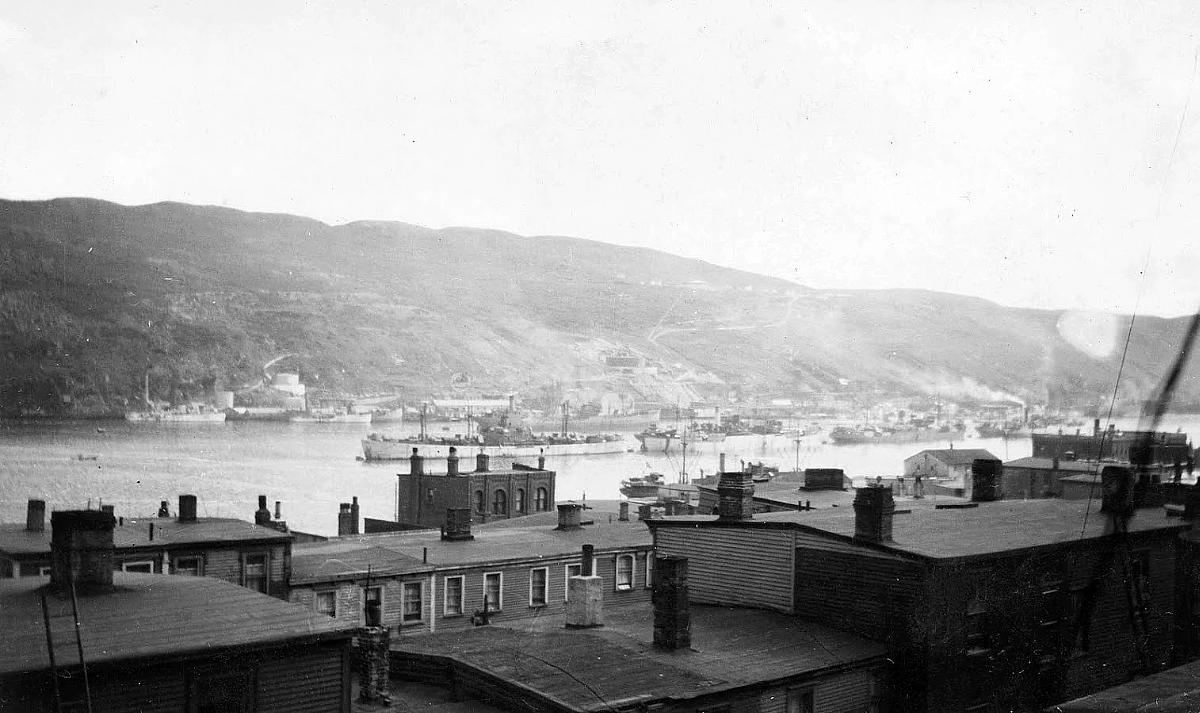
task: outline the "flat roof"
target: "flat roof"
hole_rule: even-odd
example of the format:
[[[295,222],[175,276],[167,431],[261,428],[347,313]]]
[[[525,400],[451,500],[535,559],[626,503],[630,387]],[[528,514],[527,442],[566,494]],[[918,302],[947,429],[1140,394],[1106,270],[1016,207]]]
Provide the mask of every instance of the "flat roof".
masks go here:
[[[854,540],[855,513],[852,507],[809,511],[787,511],[759,514],[749,521],[734,523],[719,523],[715,516],[677,516],[650,521],[650,527],[771,527],[803,530],[870,547],[924,558],[941,559],[966,558],[1061,544],[1107,535],[1108,518],[1099,512],[1099,504],[1080,500],[1043,499],[1039,500],[1006,500],[978,503],[977,507],[936,508],[918,501],[898,501],[893,521],[893,540],[885,543],[864,543]],[[1168,518],[1163,510],[1147,508],[1138,511],[1128,524],[1130,532],[1189,529],[1191,524]]]
[[[78,596],[84,655],[89,664],[143,658],[209,654],[229,647],[277,644],[299,639],[343,638],[353,635],[354,628],[303,606],[287,602],[214,578],[115,572],[112,592]],[[0,623],[5,633],[5,646],[0,647],[0,674],[42,670],[50,667],[43,618],[37,594],[38,589],[49,586],[46,579],[29,577],[0,580]],[[72,620],[69,597],[48,595],[52,632],[59,661],[77,661]]]
[[[1200,707],[1200,661],[1187,664],[1103,690],[1097,693],[1047,708],[1047,713],[1133,713],[1141,711],[1160,713],[1192,713]]]
[[[279,541],[284,542],[293,539],[291,534],[233,518],[199,518],[191,522],[180,522],[174,518],[143,517],[139,518],[124,517],[123,525],[114,526],[114,546],[118,549],[175,547],[214,542]],[[25,523],[2,523],[0,527],[0,551],[12,554],[50,554],[51,531],[49,525],[41,532],[27,532]],[[154,524],[154,539],[150,541],[149,524]]]
[[[576,710],[606,710],[664,699],[688,699],[761,683],[858,666],[873,666],[885,662],[885,645],[791,616],[763,610],[696,605],[690,607],[692,643],[690,649],[663,652],[653,647],[652,607],[647,603],[606,608],[603,628],[567,631],[562,617],[547,617],[504,625],[484,626],[461,632],[400,638],[393,645],[393,650],[451,658],[467,666],[516,683],[512,684],[554,699]]]

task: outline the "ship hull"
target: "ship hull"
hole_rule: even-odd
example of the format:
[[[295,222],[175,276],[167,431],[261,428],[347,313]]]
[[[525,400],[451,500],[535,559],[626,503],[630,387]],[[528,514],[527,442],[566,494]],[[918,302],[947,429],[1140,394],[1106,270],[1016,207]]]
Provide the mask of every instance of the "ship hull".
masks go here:
[[[482,452],[490,457],[515,458],[530,458],[539,456],[556,457],[582,455],[599,455],[625,453],[629,448],[628,442],[621,440],[590,443],[493,445],[424,443],[417,441],[363,439],[362,444],[365,460],[395,460],[408,459],[412,454],[413,448],[417,448],[421,456],[428,458],[447,458],[450,447],[456,447],[459,458],[469,458]]]
[[[365,414],[340,414],[332,416],[322,416],[303,414],[295,414],[290,416],[289,420],[294,423],[322,423],[345,424],[367,424],[372,422],[372,416],[369,412]]]
[[[226,419],[225,412],[205,413],[165,413],[143,412],[126,412],[125,419],[130,422],[141,423],[223,423]]]
[[[957,440],[963,438],[963,432],[959,431],[946,432],[933,429],[917,429],[878,434],[873,434],[866,432],[854,432],[850,433],[840,432],[836,431],[830,434],[830,440],[836,445],[927,442],[945,440]]]

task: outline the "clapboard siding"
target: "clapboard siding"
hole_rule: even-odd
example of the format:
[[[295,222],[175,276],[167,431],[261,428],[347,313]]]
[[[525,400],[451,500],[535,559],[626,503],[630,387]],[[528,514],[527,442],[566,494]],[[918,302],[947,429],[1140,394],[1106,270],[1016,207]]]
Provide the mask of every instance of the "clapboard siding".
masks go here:
[[[660,556],[675,556],[688,558],[689,598],[694,602],[764,608],[789,613],[793,611],[792,581],[793,533],[781,530],[722,528],[664,528],[656,529],[656,553]]]
[[[784,687],[775,687],[759,695],[756,707],[750,709],[763,713],[786,713],[788,690],[812,688],[814,695],[814,708],[821,713],[861,713],[871,710],[872,703],[882,688],[882,683],[879,679],[880,672],[872,670],[857,670],[829,676]]]
[[[171,664],[127,671],[121,668],[89,669],[89,682],[91,686],[93,710],[99,711],[161,713],[173,713],[181,710],[187,695],[185,668],[181,663]]]
[[[318,647],[310,647],[302,653],[287,652],[265,660],[257,671],[257,713],[273,713],[304,712],[320,713],[345,710],[349,703],[349,692],[344,675],[348,646],[328,644]]]

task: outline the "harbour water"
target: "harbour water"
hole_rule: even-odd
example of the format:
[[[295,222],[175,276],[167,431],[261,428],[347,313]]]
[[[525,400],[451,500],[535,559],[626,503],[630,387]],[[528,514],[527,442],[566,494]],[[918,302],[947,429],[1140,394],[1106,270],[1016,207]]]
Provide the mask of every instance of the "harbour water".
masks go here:
[[[364,517],[394,518],[396,474],[409,471],[407,461],[359,462],[361,440],[373,429],[370,424],[305,424],[254,422],[214,424],[135,424],[122,421],[0,423],[0,522],[22,522],[28,498],[43,498],[51,510],[113,503],[118,514],[139,515],[154,514],[161,500],[168,500],[173,512],[180,493],[196,494],[200,515],[252,519],[259,493],[282,503],[282,515],[293,529],[320,534],[336,534],[338,504],[358,496]],[[727,466],[732,469],[742,461],[761,461],[787,470],[795,466],[841,468],[858,481],[878,475],[890,476],[902,472],[904,458],[926,448],[946,448],[946,442],[869,445],[834,445],[827,442],[829,429],[795,439],[791,436],[771,436],[742,452],[727,452]],[[546,462],[557,474],[557,499],[618,500],[621,480],[656,470],[673,483],[683,465],[680,456],[635,452],[614,455],[565,457]],[[954,441],[954,448],[984,447],[1005,461],[1031,454],[1029,438],[1010,439],[967,439]],[[688,454],[687,470],[693,478],[717,471],[719,455],[711,446],[702,453]],[[1167,419],[1159,430],[1196,432],[1200,421],[1193,416]],[[639,443],[627,434],[630,449],[637,449]],[[1117,425],[1134,428],[1136,420]]]

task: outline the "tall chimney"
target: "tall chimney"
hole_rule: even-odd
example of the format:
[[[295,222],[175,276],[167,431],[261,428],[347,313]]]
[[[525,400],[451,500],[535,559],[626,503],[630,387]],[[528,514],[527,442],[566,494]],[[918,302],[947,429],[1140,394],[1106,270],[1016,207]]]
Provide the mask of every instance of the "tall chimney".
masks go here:
[[[418,448],[414,447],[412,450],[412,454],[410,457],[410,475],[423,475],[423,457],[419,455]]]
[[[485,453],[481,452],[476,455],[476,472],[487,472],[489,469],[489,456]]]
[[[275,501],[274,508],[274,519],[278,520],[282,520],[281,513],[281,501]]]
[[[27,516],[26,531],[31,532],[43,532],[45,527],[45,516],[46,504],[44,500],[36,499],[29,499],[27,507]]]
[[[853,505],[855,512],[855,539],[876,543],[892,541],[893,516],[895,508],[891,487],[869,487],[856,488],[856,496]]]
[[[972,480],[971,501],[976,502],[990,502],[999,499],[999,483],[1003,468],[1002,462],[997,459],[975,459],[972,463]]]
[[[350,515],[351,519],[350,526],[350,533],[355,535],[360,534],[360,508],[357,496],[352,496],[352,500],[350,508]]]
[[[441,535],[441,539],[449,541],[466,541],[474,539],[471,530],[471,508],[447,508],[445,523]]]
[[[581,520],[582,505],[575,503],[566,503],[557,505],[558,513],[558,524],[556,530],[570,531],[582,529]]]
[[[51,585],[59,590],[68,589],[73,581],[77,590],[86,591],[111,587],[113,582],[113,530],[115,523],[113,516],[103,511],[85,510],[59,511],[51,513]]]
[[[630,521],[629,511],[630,505],[628,501],[621,501],[619,504],[619,508],[618,521]]]
[[[718,484],[718,520],[723,521],[743,521],[753,519],[753,499],[754,489],[752,473],[743,471],[739,472],[723,472],[719,475]]]
[[[447,476],[455,476],[459,475],[459,457],[457,454],[457,448],[454,446],[450,446],[447,458]]]
[[[350,503],[340,503],[339,507],[338,522],[338,536],[346,536],[351,534],[351,508]]]
[[[181,523],[186,522],[195,522],[197,517],[197,499],[195,495],[188,495],[184,494],[179,496],[179,504],[177,521]]]
[[[653,629],[653,643],[656,648],[671,650],[691,647],[690,610],[688,595],[687,570],[687,558],[671,556],[662,556],[655,559],[653,571],[652,605],[654,618]]]
[[[267,507],[267,495],[258,495],[258,507],[255,513],[255,524],[262,526],[267,526],[271,521],[271,514]]]

